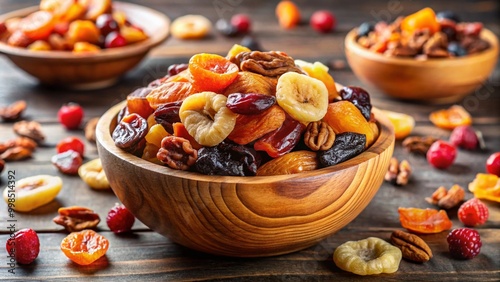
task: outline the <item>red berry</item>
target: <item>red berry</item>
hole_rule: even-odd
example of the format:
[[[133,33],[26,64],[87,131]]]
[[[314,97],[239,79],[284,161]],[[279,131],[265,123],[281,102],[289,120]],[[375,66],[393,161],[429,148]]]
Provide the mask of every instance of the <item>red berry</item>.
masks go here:
[[[21,264],[29,264],[34,261],[37,257],[39,253],[40,245],[38,236],[36,232],[32,229],[26,228],[28,229],[22,229],[14,233],[14,236],[11,236],[7,241],[6,245],[6,249],[10,257],[15,257],[16,261]]]
[[[135,218],[129,210],[123,205],[116,204],[108,213],[106,220],[106,222],[111,231],[115,233],[122,233],[127,232],[131,230],[135,220]]]
[[[500,177],[500,152],[496,152],[489,156],[486,162],[486,171],[491,174],[494,174]]]
[[[451,144],[442,140],[438,140],[433,143],[430,147],[428,151],[426,156],[429,163],[433,166],[439,169],[445,169],[452,165],[456,157],[456,148]]]
[[[487,220],[489,216],[489,211],[487,206],[477,198],[472,198],[461,205],[458,211],[458,216],[460,221],[466,226],[472,227],[477,226],[484,224]]]
[[[331,31],[335,28],[336,24],[336,19],[333,13],[330,12],[325,10],[319,10],[321,11],[317,11],[311,16],[310,21],[310,26],[317,31],[323,33],[327,33]]]
[[[113,48],[122,47],[127,45],[127,41],[123,35],[122,35],[118,32],[110,32],[105,38],[105,48]]]
[[[479,233],[476,230],[468,228],[459,228],[453,230],[449,233],[447,237],[447,241],[449,246],[449,250],[451,254],[454,258],[461,259],[471,259],[475,257],[480,253],[480,249],[482,245]]]
[[[79,138],[70,136],[72,137],[67,137],[61,140],[56,146],[57,153],[62,153],[69,150],[72,150],[78,152],[83,158],[84,152],[84,148],[85,146],[83,142]]]
[[[115,32],[120,30],[119,25],[116,20],[115,20],[111,14],[103,14],[96,18],[96,26],[100,31],[101,35],[105,36],[112,32]]]
[[[57,155],[52,156],[51,161],[57,168],[61,172],[70,175],[74,175],[78,174],[78,170],[83,162],[82,156],[76,151],[70,149],[64,152],[56,154]]]
[[[249,32],[251,28],[251,21],[249,17],[247,15],[243,14],[237,14],[233,16],[232,16],[230,21],[231,25],[235,27],[237,29],[238,33],[244,34]]]
[[[78,129],[83,119],[84,113],[84,112],[81,106],[75,103],[69,103],[64,105],[59,109],[58,114],[58,118],[60,123],[66,128],[70,130],[74,129]]]
[[[450,136],[450,143],[457,147],[458,147],[469,150],[473,150],[477,148],[479,144],[479,140],[477,135],[473,128],[471,126],[467,126],[463,125],[464,126],[459,126],[455,128],[452,132]]]

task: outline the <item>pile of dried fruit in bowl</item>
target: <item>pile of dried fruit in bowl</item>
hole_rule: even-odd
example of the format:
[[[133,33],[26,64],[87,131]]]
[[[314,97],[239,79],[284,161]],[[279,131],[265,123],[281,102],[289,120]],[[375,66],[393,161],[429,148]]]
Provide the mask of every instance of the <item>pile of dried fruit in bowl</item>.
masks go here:
[[[413,57],[421,59],[430,58],[435,58],[458,57],[481,52],[491,47],[490,43],[481,37],[483,26],[481,22],[462,22],[456,14],[450,11],[444,11],[436,14],[431,8],[425,8],[415,13],[404,17],[398,17],[394,22],[390,23],[381,21],[375,24],[367,22],[360,25],[357,30],[357,42],[370,50],[390,56],[407,57]]]
[[[114,10],[112,0],[40,0],[39,9],[23,17],[14,17],[0,23],[0,39],[9,45],[35,51],[48,51],[52,50],[80,52],[95,52],[101,49],[121,47],[145,40],[149,37],[140,27],[130,22],[126,14],[122,11]]]
[[[379,131],[375,118],[371,111],[370,95],[360,87],[345,87],[338,92],[335,83],[326,66],[318,62],[312,63],[296,60],[281,51],[254,51],[236,44],[225,57],[219,55],[202,53],[192,56],[188,64],[171,65],[167,75],[154,81],[147,87],[139,89],[128,95],[127,104],[117,117],[117,125],[112,134],[116,146],[144,159],[176,169],[194,171],[209,175],[252,176],[290,174],[334,165],[347,160],[361,153],[377,139]]]

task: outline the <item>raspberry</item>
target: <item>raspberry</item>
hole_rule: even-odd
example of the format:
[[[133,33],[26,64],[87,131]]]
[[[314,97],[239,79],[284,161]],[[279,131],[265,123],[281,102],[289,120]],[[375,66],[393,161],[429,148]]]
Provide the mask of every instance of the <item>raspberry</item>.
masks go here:
[[[115,233],[123,233],[127,232],[131,230],[135,220],[135,217],[130,212],[124,205],[116,204],[108,213],[106,220],[106,222],[111,231]]]
[[[471,259],[475,257],[480,253],[480,249],[482,245],[479,233],[476,230],[468,228],[459,228],[453,230],[449,233],[447,237],[447,241],[449,246],[449,250],[451,254],[454,258],[461,259]]]
[[[17,262],[21,264],[29,264],[34,261],[37,257],[39,253],[40,245],[38,236],[36,232],[32,229],[26,228],[28,229],[22,229],[14,233],[14,237],[11,236],[7,241],[6,246],[7,253],[11,256],[15,256]]]
[[[458,211],[458,216],[460,221],[466,226],[472,227],[477,226],[484,224],[487,220],[489,216],[489,211],[487,206],[477,198],[472,198],[461,205]]]

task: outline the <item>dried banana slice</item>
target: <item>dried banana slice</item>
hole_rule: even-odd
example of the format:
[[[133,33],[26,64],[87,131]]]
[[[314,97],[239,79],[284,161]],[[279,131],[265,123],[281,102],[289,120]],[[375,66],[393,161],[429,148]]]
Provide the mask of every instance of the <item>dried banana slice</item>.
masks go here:
[[[178,18],[173,21],[171,27],[171,32],[174,37],[181,39],[200,39],[205,37],[212,29],[212,23],[205,17],[201,15],[186,15]]]
[[[57,196],[62,187],[62,180],[59,176],[41,175],[34,176],[21,179],[15,182],[11,181],[8,181],[8,185],[3,192],[3,197],[9,207],[10,208],[17,211],[26,212],[33,210],[50,202]]]
[[[335,251],[333,257],[335,263],[340,269],[360,275],[370,275],[384,273],[393,273],[397,271],[402,257],[402,253],[400,249],[379,238],[374,237],[370,237],[365,239],[357,241],[348,241],[338,247]]]
[[[92,188],[100,190],[101,189],[109,189],[110,185],[102,167],[100,158],[97,158],[86,163],[80,166],[78,173],[81,179],[88,185]]]
[[[179,115],[182,122],[189,133],[200,145],[212,147],[217,145],[223,141],[231,132],[234,129],[237,115],[226,107],[227,97],[223,95],[212,92],[200,92],[187,97],[183,102],[179,111]]]
[[[321,120],[326,114],[329,101],[328,98],[329,96],[328,91],[325,85],[322,81],[306,75],[293,72],[287,72],[279,77],[276,90],[276,98],[279,105],[291,116],[298,121],[306,123]]]

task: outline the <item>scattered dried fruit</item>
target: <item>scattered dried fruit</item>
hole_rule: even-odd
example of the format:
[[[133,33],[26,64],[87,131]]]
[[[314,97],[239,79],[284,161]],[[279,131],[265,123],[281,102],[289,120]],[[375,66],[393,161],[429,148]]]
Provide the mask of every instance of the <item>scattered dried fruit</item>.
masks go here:
[[[123,233],[131,231],[133,225],[135,221],[134,215],[122,204],[117,203],[108,213],[106,218],[106,222],[111,231],[115,233]]]
[[[327,33],[335,29],[336,23],[336,19],[335,15],[331,12],[326,10],[320,10],[315,12],[311,15],[310,22],[310,26],[317,31],[321,33]]]
[[[455,147],[451,144],[445,141],[439,140],[432,144],[427,152],[426,157],[428,162],[433,166],[439,169],[446,169],[452,165],[456,157],[457,152]]]
[[[432,252],[430,248],[423,239],[414,234],[412,234],[399,230],[395,230],[391,235],[391,242],[397,247],[401,249],[403,258],[415,262],[421,263],[429,261],[433,256]]]
[[[400,249],[379,238],[373,237],[369,237],[369,238],[357,241],[348,241],[337,247],[333,256],[333,260],[338,267],[346,271],[359,275],[371,275],[383,273],[393,273],[397,271],[402,257],[402,253]]]
[[[92,210],[88,208],[79,206],[71,206],[69,207],[62,207],[58,209],[59,215],[53,219],[54,223],[61,225],[69,232],[81,231],[85,229],[91,229],[96,227],[100,221],[99,215]]]
[[[460,259],[471,259],[477,256],[480,252],[482,245],[480,234],[476,230],[468,228],[459,228],[451,231],[447,236],[447,240],[449,247],[450,254],[455,258]]]
[[[37,142],[41,142],[45,140],[45,136],[43,132],[42,131],[40,123],[39,123],[35,121],[23,121],[25,120],[14,123],[13,128],[13,129],[16,134],[20,136],[25,137],[32,139]]]
[[[61,243],[60,247],[64,254],[71,260],[76,263],[80,265],[88,265],[105,255],[109,247],[109,241],[103,236],[89,229],[78,232],[73,232],[63,239]]]
[[[458,211],[458,217],[461,222],[466,226],[473,227],[477,226],[482,225],[488,220],[489,215],[489,211],[487,206],[483,202],[476,198],[472,198],[461,205]]]
[[[80,153],[70,149],[52,156],[51,161],[54,166],[62,173],[70,175],[74,175],[78,174],[78,171],[83,162],[83,159]]]
[[[291,29],[298,25],[301,20],[301,15],[300,10],[296,4],[291,1],[283,0],[278,3],[275,10],[275,13],[281,27],[287,29]]]
[[[185,40],[186,39],[200,39],[206,37],[210,32],[212,28],[212,25],[209,19],[201,15],[185,15],[175,19],[172,23],[170,29],[171,32],[174,37]]]
[[[402,139],[406,138],[412,131],[415,125],[415,121],[413,117],[409,115],[402,113],[391,111],[385,110],[381,111],[387,116],[394,127],[395,131],[395,138],[399,140]]]
[[[490,174],[478,173],[475,178],[468,186],[469,191],[473,193],[475,198],[489,200],[493,201],[500,202],[500,178],[494,174]]]
[[[448,217],[445,210],[426,209],[412,208],[407,208],[399,207],[398,210],[400,220],[402,227],[414,232],[423,233],[438,233],[444,230],[448,230],[452,227],[452,223]]]
[[[22,264],[29,264],[33,262],[38,256],[40,248],[40,244],[39,239],[37,234],[34,230],[30,228],[21,229],[10,236],[6,243],[6,248],[7,252],[11,257],[15,257],[17,263]]]
[[[0,108],[0,117],[5,121],[13,121],[19,119],[22,114],[27,107],[27,103],[23,100],[19,100],[7,106],[1,107]]]
[[[62,187],[62,180],[59,176],[41,175],[37,175],[35,176],[27,177],[16,181],[15,188],[11,185],[6,187],[3,193],[4,200],[9,206],[11,208],[17,211],[26,212],[33,210],[50,202],[57,196]],[[12,203],[11,197],[15,192],[15,202]]]
[[[488,158],[486,162],[486,170],[488,173],[493,174],[500,177],[500,152],[496,152],[496,153],[491,154]]]
[[[60,140],[56,146],[56,149],[57,153],[61,153],[65,152],[69,150],[72,150],[80,154],[81,158],[82,157],[84,156],[84,152],[85,146],[83,142],[79,138],[74,136],[70,136]]]
[[[468,125],[461,125],[454,128],[451,134],[449,139],[450,143],[457,147],[469,150],[473,150],[478,148],[480,143],[478,136],[472,127]]]
[[[83,108],[79,105],[75,103],[70,103],[63,105],[58,111],[58,119],[59,121],[65,128],[70,130],[77,129],[80,125],[83,119],[84,115],[84,113]]]
[[[86,163],[80,166],[78,170],[78,174],[83,181],[93,189],[109,189],[110,187],[109,183],[102,166],[100,158],[97,158]]]
[[[464,125],[472,125],[472,119],[470,115],[462,106],[458,105],[454,105],[449,108],[436,111],[432,112],[429,116],[429,118],[433,124],[440,128],[451,130],[459,126]]]

